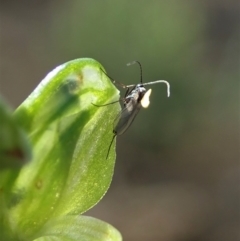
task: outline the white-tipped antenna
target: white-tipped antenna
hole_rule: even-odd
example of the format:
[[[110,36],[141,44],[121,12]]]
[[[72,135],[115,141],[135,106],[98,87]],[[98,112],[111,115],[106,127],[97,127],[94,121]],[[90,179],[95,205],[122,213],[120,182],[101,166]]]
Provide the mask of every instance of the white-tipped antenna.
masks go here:
[[[167,86],[167,96],[170,97],[170,85],[168,81],[164,80],[157,80],[155,81],[141,84],[144,85],[142,86],[149,85],[160,83],[165,83]],[[136,86],[137,85],[127,85],[126,87],[128,88]]]

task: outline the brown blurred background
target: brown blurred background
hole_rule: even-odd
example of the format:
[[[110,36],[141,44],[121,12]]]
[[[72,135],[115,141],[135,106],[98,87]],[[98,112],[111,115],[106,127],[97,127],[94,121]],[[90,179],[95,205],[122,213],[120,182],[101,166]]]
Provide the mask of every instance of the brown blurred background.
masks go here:
[[[167,79],[171,85],[171,98],[166,98],[166,87],[162,85],[152,86],[153,91],[150,108],[142,111],[127,133],[117,138],[117,159],[113,181],[109,191],[100,203],[91,210],[87,214],[109,222],[120,230],[125,240],[130,241],[235,241],[240,240],[240,139],[239,112],[240,48],[239,39],[240,15],[239,2],[234,0],[201,0],[189,1],[185,0],[151,1],[104,0],[100,1],[82,0],[21,0],[0,0],[0,92],[14,108],[22,102],[48,72],[61,63],[80,57],[91,57],[101,62],[111,76],[123,83],[128,84],[139,83],[139,70],[137,66],[126,67],[125,63],[138,59],[142,63],[145,82],[161,79]]]

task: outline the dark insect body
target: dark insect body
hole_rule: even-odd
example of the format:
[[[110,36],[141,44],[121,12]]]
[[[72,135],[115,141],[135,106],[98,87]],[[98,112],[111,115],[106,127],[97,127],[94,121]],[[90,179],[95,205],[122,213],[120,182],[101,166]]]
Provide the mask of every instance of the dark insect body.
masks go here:
[[[127,89],[125,95],[123,99],[123,107],[122,111],[118,114],[114,121],[113,136],[109,146],[106,158],[107,159],[113,142],[117,135],[121,135],[127,131],[127,130],[133,122],[139,111],[142,107],[146,108],[150,105],[149,98],[151,93],[151,89],[147,90],[145,88],[146,85],[150,85],[160,83],[165,83],[167,86],[167,92],[168,98],[170,95],[170,87],[169,83],[165,80],[157,80],[152,82],[144,83],[143,84],[142,77],[142,68],[140,62],[136,61],[134,61],[126,65],[128,65],[128,66],[136,63],[139,65],[140,69],[141,76],[140,83],[136,85],[126,85],[120,84],[122,87]],[[98,107],[106,106],[112,104],[119,102],[121,100],[103,105],[94,105]],[[103,71],[113,82],[114,83],[116,82],[109,76]]]

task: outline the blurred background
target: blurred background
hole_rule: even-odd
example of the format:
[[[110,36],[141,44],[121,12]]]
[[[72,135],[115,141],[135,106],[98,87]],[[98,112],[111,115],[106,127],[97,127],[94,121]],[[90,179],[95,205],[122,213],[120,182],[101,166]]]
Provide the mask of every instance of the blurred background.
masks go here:
[[[104,0],[100,1],[78,0],[21,0],[0,0],[0,92],[14,109],[27,97],[46,74],[61,63],[80,57],[91,57],[99,61],[113,78],[125,84],[139,83],[139,66],[126,67],[126,63],[136,59],[142,63],[144,83],[164,78],[171,83],[171,98],[166,98],[166,86],[162,84],[151,86],[153,90],[150,108],[142,110],[126,134],[117,138],[117,160],[112,184],[108,192],[98,205],[91,209],[87,214],[109,222],[121,231],[124,240],[131,241],[235,241],[240,240],[240,117],[240,91],[240,46],[239,42],[240,12],[240,3],[236,0],[201,0],[189,1],[185,0],[151,1]]]

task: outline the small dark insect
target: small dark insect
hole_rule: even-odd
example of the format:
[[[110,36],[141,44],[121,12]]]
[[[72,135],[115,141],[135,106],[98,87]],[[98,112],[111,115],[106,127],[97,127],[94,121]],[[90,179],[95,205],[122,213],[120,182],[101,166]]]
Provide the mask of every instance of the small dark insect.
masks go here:
[[[146,108],[148,107],[150,103],[149,98],[151,93],[151,89],[147,90],[146,90],[144,86],[146,85],[150,85],[160,83],[165,83],[167,86],[167,95],[169,98],[170,94],[170,84],[165,80],[157,80],[152,82],[144,83],[143,84],[142,77],[142,67],[139,61],[134,61],[132,62],[127,64],[127,66],[129,66],[136,63],[139,65],[140,69],[141,78],[140,79],[140,84],[134,85],[135,84],[130,85],[126,85],[120,84],[122,87],[127,89],[124,98],[117,101],[113,102],[103,105],[94,105],[98,107],[106,106],[112,104],[116,103],[122,100],[123,100],[123,104],[124,108],[122,110],[117,116],[114,121],[113,136],[109,146],[106,158],[107,160],[113,141],[117,135],[122,135],[130,126],[141,108],[141,107]],[[113,82],[113,83],[117,83],[115,81],[103,71]]]

